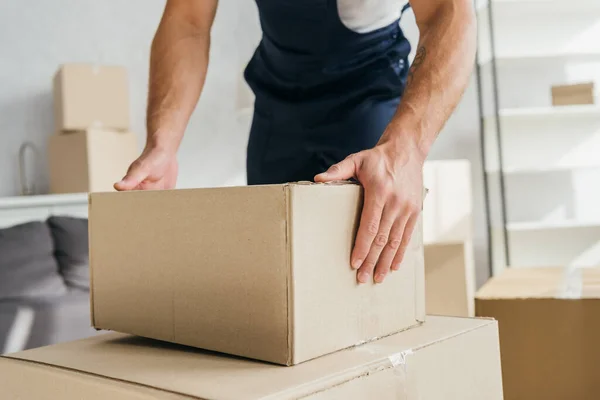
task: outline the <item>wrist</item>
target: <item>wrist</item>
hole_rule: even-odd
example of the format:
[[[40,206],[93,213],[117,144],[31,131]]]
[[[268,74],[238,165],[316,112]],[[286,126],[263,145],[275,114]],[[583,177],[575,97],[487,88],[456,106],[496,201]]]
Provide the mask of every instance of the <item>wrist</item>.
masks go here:
[[[173,156],[176,154],[179,146],[179,141],[177,135],[171,132],[161,131],[155,131],[154,133],[148,134],[147,139],[146,146],[145,146],[148,150],[165,152]]]
[[[388,154],[390,154],[394,157],[399,157],[402,155],[410,155],[410,158],[418,160],[422,164],[424,164],[429,152],[430,145],[420,138],[422,137],[413,131],[405,130],[389,126],[384,133],[378,143],[378,146],[382,146]]]

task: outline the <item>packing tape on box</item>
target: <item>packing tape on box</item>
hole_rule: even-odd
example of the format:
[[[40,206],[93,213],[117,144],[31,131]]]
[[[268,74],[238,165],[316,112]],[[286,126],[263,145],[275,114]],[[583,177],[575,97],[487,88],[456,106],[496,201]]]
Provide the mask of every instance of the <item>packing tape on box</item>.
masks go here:
[[[391,355],[382,360],[353,376],[350,379],[346,378],[335,386],[341,387],[356,379],[369,379],[372,375],[386,374],[385,378],[378,383],[386,388],[386,399],[409,400],[414,400],[419,399],[418,392],[415,379],[410,374],[409,362],[415,353],[411,348]],[[370,346],[359,346],[354,348],[354,351],[365,352],[369,354],[379,354],[386,349],[378,348],[376,342],[371,342]],[[316,394],[312,393],[304,393],[303,396]],[[330,386],[323,391],[332,390]]]
[[[579,267],[569,266],[564,269],[563,276],[560,289],[557,295],[558,298],[567,299],[581,299],[583,290],[583,268]]]
[[[416,383],[409,375],[408,360],[414,354],[412,350],[409,349],[395,354],[389,357],[388,358],[394,373],[397,377],[396,392],[394,398],[401,400],[405,400],[418,399],[419,397],[417,392]]]

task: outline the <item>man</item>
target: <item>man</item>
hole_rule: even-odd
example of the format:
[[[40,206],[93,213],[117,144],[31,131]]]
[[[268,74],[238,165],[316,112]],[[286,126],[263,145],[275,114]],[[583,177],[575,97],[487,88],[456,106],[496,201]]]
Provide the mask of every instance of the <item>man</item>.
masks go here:
[[[364,205],[351,262],[361,284],[372,280],[380,284],[390,272],[398,269],[421,209],[422,199],[422,168],[430,147],[462,96],[473,68],[476,44],[476,23],[472,0],[410,0],[420,33],[414,60],[409,70],[408,57],[411,47],[399,26],[401,0],[257,0],[263,37],[245,71],[245,78],[255,94],[255,110],[247,148],[247,184],[279,183],[302,180],[329,181],[355,178],[364,186]],[[152,45],[147,123],[147,143],[141,156],[132,164],[123,180],[115,184],[116,190],[170,189],[175,186],[178,166],[176,154],[186,126],[203,88],[209,60],[210,33],[217,7],[217,0],[168,0]]]

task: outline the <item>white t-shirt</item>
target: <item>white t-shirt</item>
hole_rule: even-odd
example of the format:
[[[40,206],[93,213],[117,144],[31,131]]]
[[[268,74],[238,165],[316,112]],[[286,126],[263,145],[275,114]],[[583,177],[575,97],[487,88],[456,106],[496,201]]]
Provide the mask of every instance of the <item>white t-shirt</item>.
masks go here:
[[[349,29],[359,33],[365,33],[370,32],[388,25],[400,17],[402,7],[406,4],[408,0],[337,0],[339,17],[343,24]]]

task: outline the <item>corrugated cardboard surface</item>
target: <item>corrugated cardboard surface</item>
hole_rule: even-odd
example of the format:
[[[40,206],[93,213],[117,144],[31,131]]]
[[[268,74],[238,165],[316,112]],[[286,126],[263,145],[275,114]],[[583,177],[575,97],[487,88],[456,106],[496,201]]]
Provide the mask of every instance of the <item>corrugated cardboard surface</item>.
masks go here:
[[[125,175],[130,165],[139,155],[138,143],[136,134],[132,132],[119,132],[103,130],[87,130],[88,149],[88,173],[90,177],[90,181],[89,192],[98,192],[115,191],[113,185]]]
[[[55,132],[84,130],[91,128],[100,128],[126,131],[130,129],[129,112],[129,92],[127,70],[120,66],[97,65],[82,63],[69,63],[61,66],[56,73],[53,82],[54,88]]]
[[[87,147],[87,134],[84,132],[65,135],[54,135],[49,138],[48,145],[48,155],[49,189],[50,193],[68,193],[87,192],[90,186],[89,171],[89,163]]]
[[[484,285],[476,297],[476,315],[496,318],[499,324],[505,394],[506,400],[537,399],[551,400],[558,399],[580,400],[597,399],[600,392],[599,368],[600,359],[600,269],[583,268],[580,275],[568,273],[564,268],[510,268]]]
[[[18,399],[126,399],[291,399],[310,398],[314,400],[335,399],[429,400],[451,399],[472,400],[502,400],[502,390],[497,327],[495,321],[474,319],[431,317],[424,325],[368,344],[334,353],[297,366],[285,367],[113,333],[69,343],[31,350],[0,358],[0,385],[4,395]]]
[[[129,192],[91,195],[89,212],[90,224],[90,255],[92,279],[94,326],[235,354],[286,362],[288,358],[288,273],[286,239],[286,202],[284,186],[264,186],[248,190],[244,188],[189,189],[162,191]]]
[[[296,364],[317,356],[403,330],[420,323],[424,317],[422,242],[419,227],[402,268],[381,285],[370,284],[360,287],[356,282],[356,272],[350,268],[350,252],[360,212],[361,188],[357,185],[315,185],[291,184],[258,186],[91,194],[90,199],[90,252],[92,275],[93,325],[97,327],[283,364]]]
[[[475,293],[472,283],[474,268],[472,241],[460,243],[431,244],[424,247],[426,294],[426,303],[427,314],[451,316],[471,317],[475,315],[474,297]]]
[[[423,321],[426,315],[416,307],[424,302],[423,280],[419,275],[423,270],[422,225],[419,219],[400,270],[389,275],[382,285],[369,284],[357,286],[355,273],[347,269],[361,210],[361,193],[355,185],[347,185],[330,188],[322,185],[289,185],[291,204],[291,239],[293,284],[293,320],[294,360],[305,360],[384,335],[400,331],[416,324],[417,320]]]
[[[50,193],[76,193],[114,191],[113,184],[121,179],[125,174],[131,162],[135,160],[139,154],[136,134],[129,132],[121,132],[96,129],[90,129],[85,131],[59,134],[52,135],[49,140],[48,153],[50,184]]]

